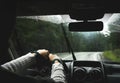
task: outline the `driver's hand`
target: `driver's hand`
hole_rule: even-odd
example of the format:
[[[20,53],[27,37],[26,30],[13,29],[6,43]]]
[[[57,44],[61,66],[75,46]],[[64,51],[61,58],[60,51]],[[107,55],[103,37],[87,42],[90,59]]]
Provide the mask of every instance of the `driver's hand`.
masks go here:
[[[46,59],[50,59],[48,60],[53,61],[55,59],[60,59],[60,57],[59,57],[55,54],[49,54],[49,51],[44,49],[37,50],[38,53],[41,53],[39,54],[45,58]]]
[[[55,59],[61,59],[55,54],[49,54],[49,60],[52,61]]]
[[[45,58],[48,59],[49,53],[49,51],[45,49],[44,49],[37,50],[38,53]]]

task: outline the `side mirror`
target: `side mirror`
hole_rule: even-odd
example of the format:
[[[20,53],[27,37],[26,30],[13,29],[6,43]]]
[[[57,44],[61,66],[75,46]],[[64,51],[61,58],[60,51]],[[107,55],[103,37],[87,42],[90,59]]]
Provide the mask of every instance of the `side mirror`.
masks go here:
[[[84,31],[82,32],[87,31],[102,31],[103,29],[103,22],[99,21],[95,22],[78,22],[70,23],[69,26],[69,31]]]

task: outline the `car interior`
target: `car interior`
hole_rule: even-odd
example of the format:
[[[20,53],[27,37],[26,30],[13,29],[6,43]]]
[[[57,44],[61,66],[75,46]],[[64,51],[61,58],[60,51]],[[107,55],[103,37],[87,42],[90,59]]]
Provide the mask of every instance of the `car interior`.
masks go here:
[[[66,0],[19,0],[15,1],[8,1],[7,4],[4,0],[3,2],[5,5],[2,4],[1,11],[1,20],[2,22],[0,23],[2,27],[1,26],[0,38],[1,36],[0,46],[1,44],[0,51],[0,64],[3,64],[11,60],[15,59],[19,57],[25,53],[23,49],[20,46],[20,41],[18,41],[16,37],[17,33],[15,29],[13,29],[17,23],[16,18],[16,17],[33,16],[62,15],[68,15],[72,19],[77,20],[77,22],[70,22],[68,26],[68,30],[71,32],[76,32],[74,33],[81,32],[99,31],[103,30],[104,25],[102,21],[95,21],[98,19],[102,19],[104,15],[109,13],[110,14],[119,13],[120,11],[119,3],[114,1],[115,0],[110,1],[106,0],[107,1],[101,0],[70,0],[72,1]],[[68,50],[71,54],[72,59],[70,60],[63,60],[63,65],[65,69],[65,73],[67,78],[67,82],[70,83],[74,83],[72,82],[79,83],[119,83],[120,81],[120,62],[114,62],[99,60],[101,61],[83,60],[78,60],[75,56],[70,42],[68,37],[66,36],[67,32],[62,28],[65,39],[64,40],[66,41]],[[50,74],[51,64],[47,62],[43,64],[45,65],[40,64],[35,67],[36,65],[32,67],[31,67],[24,71],[24,75],[37,76],[39,75],[44,76],[50,76]],[[5,45],[7,38],[9,38],[8,45]],[[5,38],[3,42],[2,38]],[[10,34],[10,33],[15,33],[11,35]],[[16,45],[18,49],[16,49]]]

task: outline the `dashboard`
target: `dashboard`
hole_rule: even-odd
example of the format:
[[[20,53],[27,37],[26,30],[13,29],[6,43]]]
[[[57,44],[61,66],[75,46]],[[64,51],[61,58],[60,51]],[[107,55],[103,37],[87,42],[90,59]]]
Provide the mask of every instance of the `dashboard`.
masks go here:
[[[68,79],[69,83],[74,83],[72,82],[79,83],[101,83],[102,82],[103,83],[104,81],[105,76],[103,64],[101,62],[93,61],[74,61],[70,62],[66,62],[68,68],[69,74],[69,81]]]
[[[65,71],[65,73],[67,78],[67,82],[70,83],[120,83],[120,63],[113,62],[109,62],[95,61],[81,61],[75,60],[77,61],[67,60],[63,60],[63,64]],[[45,67],[41,67],[41,65],[39,65],[37,69],[34,69],[30,70],[30,68],[27,72],[29,71],[29,73],[27,73],[27,74],[35,76],[38,76],[39,75],[43,77],[45,76],[50,77],[51,71],[51,66],[52,65],[48,64],[49,66],[46,65]]]
[[[64,62],[66,65],[65,69],[66,71],[66,75],[68,79],[68,83],[115,83],[113,82],[118,83],[120,83],[120,63],[109,62],[95,61],[64,61]]]

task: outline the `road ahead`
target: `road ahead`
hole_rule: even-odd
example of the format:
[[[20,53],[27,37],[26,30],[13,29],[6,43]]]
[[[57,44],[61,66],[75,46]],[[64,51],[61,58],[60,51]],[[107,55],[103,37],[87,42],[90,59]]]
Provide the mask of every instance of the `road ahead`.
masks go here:
[[[102,52],[75,52],[76,59],[79,60],[85,60],[96,61],[100,61],[102,57],[100,56],[102,56]],[[73,54],[65,53],[58,53],[59,57],[60,57],[64,60],[73,60],[72,55]]]

